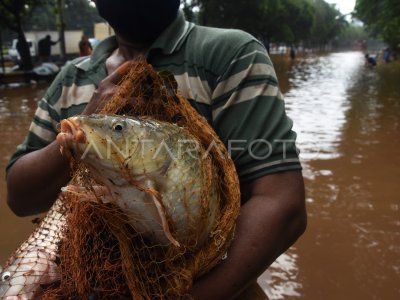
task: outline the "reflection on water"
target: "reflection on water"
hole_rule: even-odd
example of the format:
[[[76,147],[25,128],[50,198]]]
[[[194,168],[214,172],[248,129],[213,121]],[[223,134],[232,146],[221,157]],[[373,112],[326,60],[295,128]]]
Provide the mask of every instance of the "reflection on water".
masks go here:
[[[12,251],[21,244],[21,243],[33,230],[32,218],[19,218],[12,214],[6,204],[6,185],[4,180],[5,176],[5,167],[10,155],[14,152],[17,145],[23,141],[28,129],[38,101],[42,97],[47,87],[42,85],[26,86],[20,86],[16,85],[11,87],[0,87],[0,165],[1,172],[0,189],[0,264],[3,264]]]
[[[325,56],[309,58],[292,63],[278,60],[277,70],[284,91],[288,113],[294,120],[301,150],[301,156],[305,170],[309,223],[307,231],[297,244],[283,255],[283,262],[273,265],[259,280],[271,299],[289,299],[293,298],[316,299],[399,299],[400,295],[400,211],[400,187],[398,183],[400,176],[399,138],[400,106],[400,62],[382,65],[375,70],[365,69],[362,53],[336,53]]]
[[[365,69],[362,53],[337,53],[303,59],[299,58],[294,62],[276,57],[274,59],[279,79],[285,96],[288,113],[295,123],[305,174],[309,223],[307,231],[297,244],[283,255],[259,278],[259,282],[264,288],[271,299],[400,299],[400,184],[400,159],[399,155],[400,143],[400,61],[380,66],[375,70]],[[22,142],[38,100],[44,92],[44,86],[34,88],[0,89],[0,167],[4,169],[5,164],[18,143]],[[0,184],[0,258],[2,263],[32,230],[31,218],[19,219],[11,214],[5,204],[5,185],[3,180]]]
[[[298,272],[297,260],[298,256],[295,252],[295,248],[293,248],[288,251],[277,258],[275,262],[270,266],[269,270],[262,275],[257,281],[263,286],[265,291],[270,299],[284,299],[288,297],[300,297],[301,293],[302,285],[297,278]]]
[[[364,62],[363,57],[357,53],[348,53],[346,54],[339,53],[326,56],[303,59],[292,67],[289,81],[291,88],[285,95],[287,110],[288,114],[295,119],[294,128],[298,135],[298,141],[301,152],[301,158],[304,160],[317,159],[330,159],[341,155],[337,150],[340,142],[340,137],[345,121],[345,115],[349,107],[349,99],[346,94],[349,86],[354,82],[354,78]]]

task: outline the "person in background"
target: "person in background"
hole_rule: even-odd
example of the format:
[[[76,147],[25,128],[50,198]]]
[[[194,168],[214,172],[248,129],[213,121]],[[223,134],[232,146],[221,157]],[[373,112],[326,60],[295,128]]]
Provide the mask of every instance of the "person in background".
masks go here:
[[[87,56],[91,54],[92,52],[92,46],[87,36],[83,35],[82,35],[81,39],[79,42],[78,47],[79,45],[80,56]]]
[[[291,45],[290,50],[290,51],[289,55],[292,60],[294,60],[296,57],[296,51],[293,45]]]
[[[377,64],[376,60],[375,58],[371,56],[367,53],[368,54],[365,54],[366,65],[370,68],[372,68],[376,66]]]
[[[23,69],[22,60],[21,61],[22,54],[23,48],[22,50],[22,45],[20,41],[19,39],[16,44],[16,48],[19,55],[19,60],[18,57],[15,57],[14,65],[15,64],[16,66],[17,64],[20,69]]]
[[[386,63],[390,62],[391,56],[390,47],[389,49],[388,47],[384,49],[383,54],[383,59]]]
[[[235,230],[235,237],[227,253],[227,258],[206,274],[196,280],[189,292],[195,300],[232,299],[254,287],[257,279],[273,261],[296,241],[306,228],[306,218],[304,184],[297,149],[295,145],[296,134],[292,130],[292,122],[286,115],[283,99],[272,63],[264,46],[251,35],[242,31],[198,26],[185,20],[183,13],[179,11],[180,0],[96,0],[95,4],[100,15],[110,23],[117,34],[100,42],[89,57],[79,57],[65,67],[59,74],[40,103],[26,138],[11,158],[7,167],[8,205],[17,215],[24,216],[48,210],[61,190],[70,180],[69,160],[60,154],[60,145],[57,139],[57,125],[61,120],[77,114],[89,115],[100,110],[115,91],[116,85],[127,71],[126,62],[143,56],[157,70],[167,70],[173,73],[179,89],[199,113],[205,117],[228,148],[235,163],[241,184],[242,204]],[[265,295],[258,285],[259,297],[246,295],[247,299],[266,299]]]
[[[59,42],[57,41],[52,41],[50,35],[46,35],[46,36],[38,41],[38,50],[39,62],[41,63],[51,61],[51,47],[57,44]]]

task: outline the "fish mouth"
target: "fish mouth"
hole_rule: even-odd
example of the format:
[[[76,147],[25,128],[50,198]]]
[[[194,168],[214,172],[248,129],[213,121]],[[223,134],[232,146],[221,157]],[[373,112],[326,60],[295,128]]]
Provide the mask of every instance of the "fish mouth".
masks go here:
[[[60,132],[73,138],[73,140],[77,143],[85,143],[86,141],[86,137],[84,132],[82,129],[82,124],[81,120],[77,117],[72,117],[61,121],[60,126]]]

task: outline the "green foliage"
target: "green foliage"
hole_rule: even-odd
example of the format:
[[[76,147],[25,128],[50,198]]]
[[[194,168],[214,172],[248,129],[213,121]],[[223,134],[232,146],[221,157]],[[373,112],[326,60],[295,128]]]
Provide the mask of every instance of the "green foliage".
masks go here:
[[[199,6],[200,10],[200,16],[199,20],[201,24],[219,27],[241,29],[253,34],[262,40],[267,44],[270,41],[290,43],[298,43],[301,41],[311,40],[314,44],[324,44],[336,37],[347,23],[336,8],[322,0],[209,0],[198,0],[196,1],[182,0]]]
[[[307,38],[310,34],[311,29],[313,24],[314,8],[307,0],[281,0],[283,8],[282,13],[282,23],[284,30],[280,40],[287,43],[296,43]]]
[[[339,39],[354,40],[358,40],[358,41],[362,40],[366,40],[368,37],[368,35],[363,26],[355,25],[353,24],[348,26],[343,30],[342,31],[339,36]]]
[[[63,20],[66,30],[83,30],[88,35],[93,35],[93,23],[104,21],[98,14],[96,8],[89,5],[89,1],[85,0],[65,0],[65,6],[62,12],[63,14]],[[36,6],[33,12],[26,20],[26,26],[27,30],[57,30],[60,24],[57,24],[57,20],[56,16],[61,12],[57,5],[57,1],[53,0],[51,1],[47,1],[47,5]]]
[[[362,26],[355,24],[349,24],[349,26],[346,26],[340,33],[336,42],[336,46],[341,48],[348,49],[359,49],[364,41],[368,39],[368,34],[363,26]]]
[[[377,36],[381,36],[384,41],[389,44],[392,48],[396,48],[400,43],[400,1],[396,0],[382,0],[378,1],[366,0],[356,0],[355,14],[359,19],[365,23],[370,33]]]
[[[226,28],[236,28],[244,30],[259,38],[267,44],[271,41],[292,44],[308,41],[316,45],[324,44],[338,36],[347,23],[334,6],[328,4],[323,0],[181,0],[182,6],[186,16],[190,20],[205,25]],[[64,25],[66,30],[83,29],[86,35],[92,35],[93,23],[102,21],[94,7],[90,6],[88,0],[62,0],[66,3],[62,11],[59,10],[58,0],[0,0],[0,17],[4,11],[1,6],[3,2],[20,9],[19,15],[23,17],[25,30],[55,30],[59,28],[56,16],[62,12]],[[0,18],[0,26],[3,20],[8,18]],[[384,0],[394,2],[399,0]],[[28,14],[33,10],[34,14]]]
[[[331,40],[339,35],[341,31],[347,24],[347,23],[341,15],[339,11],[334,6],[329,4],[322,0],[314,0],[314,6],[315,12],[313,26],[311,31],[311,35],[310,40],[315,45],[323,45],[327,43]]]
[[[23,28],[23,18],[29,15],[34,7],[41,4],[41,0],[0,0],[0,29],[8,29],[16,33],[17,33],[18,39],[17,49],[21,57],[21,66],[23,70],[31,70],[33,67],[32,60],[30,54],[29,46],[26,40]]]
[[[236,28],[244,30],[255,35],[259,30],[259,23],[254,20],[259,20],[262,15],[262,1],[238,0],[233,1],[231,0],[199,0],[201,11],[199,20],[201,24],[211,26],[226,28]]]
[[[30,14],[32,10],[35,6],[40,5],[41,1],[39,0],[0,0],[0,27],[4,29],[6,28],[11,30],[17,32],[22,29],[22,21],[24,17]]]

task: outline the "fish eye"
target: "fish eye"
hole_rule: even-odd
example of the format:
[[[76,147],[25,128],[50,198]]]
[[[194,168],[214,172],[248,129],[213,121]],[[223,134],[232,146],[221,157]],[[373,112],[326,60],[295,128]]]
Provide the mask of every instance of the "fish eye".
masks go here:
[[[6,280],[10,279],[11,275],[11,273],[7,271],[5,272],[1,275],[1,280],[4,281],[8,281]]]
[[[118,121],[114,123],[113,122],[112,129],[115,131],[119,132],[123,130],[126,126],[125,122],[119,121]]]

